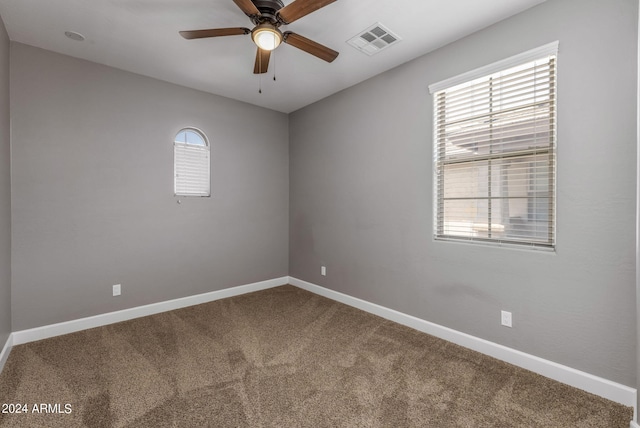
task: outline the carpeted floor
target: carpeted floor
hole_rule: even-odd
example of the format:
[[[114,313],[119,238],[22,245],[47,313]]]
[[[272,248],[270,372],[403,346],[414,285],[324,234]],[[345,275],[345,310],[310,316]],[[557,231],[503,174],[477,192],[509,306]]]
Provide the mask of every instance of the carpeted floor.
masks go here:
[[[291,286],[285,286],[14,347],[0,378],[0,403],[27,403],[28,414],[0,414],[0,427],[364,427],[587,427],[628,428],[633,410],[458,346]],[[43,404],[50,413],[33,413],[33,406]]]

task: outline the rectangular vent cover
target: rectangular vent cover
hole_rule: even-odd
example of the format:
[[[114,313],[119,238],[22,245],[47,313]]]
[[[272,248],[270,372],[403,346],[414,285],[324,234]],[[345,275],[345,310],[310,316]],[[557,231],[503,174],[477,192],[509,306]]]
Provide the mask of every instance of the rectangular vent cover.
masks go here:
[[[376,54],[401,40],[400,37],[393,33],[380,23],[379,22],[374,24],[365,30],[360,32],[351,39],[347,41],[349,44],[360,51],[365,53],[370,56]]]

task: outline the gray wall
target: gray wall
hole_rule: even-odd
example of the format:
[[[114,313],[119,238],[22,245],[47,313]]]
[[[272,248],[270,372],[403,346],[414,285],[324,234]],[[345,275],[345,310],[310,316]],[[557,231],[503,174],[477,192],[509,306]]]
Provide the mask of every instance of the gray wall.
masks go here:
[[[639,88],[637,101],[637,138],[636,145],[637,149],[636,172],[636,261],[636,354],[636,359],[637,363],[636,370],[636,374],[640,373],[640,316],[637,315],[640,314],[640,269],[637,268],[640,266],[640,68],[637,76]],[[640,391],[640,376],[637,375],[635,388]],[[638,34],[638,57],[640,61],[640,28]],[[637,397],[636,409],[640,409],[640,393]],[[640,21],[640,9],[639,11],[639,23]]]
[[[9,76],[10,42],[1,18],[0,19],[0,351],[5,344],[8,337],[12,330],[11,325],[11,187],[10,164],[10,147]]]
[[[14,331],[284,276],[288,273],[288,115],[16,43],[11,43],[11,93],[13,197],[12,201],[13,229],[12,301]],[[192,125],[204,131],[212,144],[212,198],[182,198],[181,205],[173,195],[173,139],[179,128]],[[112,284],[122,283],[122,297],[111,297]]]
[[[630,386],[636,387],[635,251],[637,30],[638,0],[552,0],[296,112],[290,116],[290,275]],[[548,253],[433,241],[432,234],[432,101],[427,85],[554,41],[561,41],[558,62],[558,149],[557,252]],[[500,309],[513,311],[513,328],[500,327]],[[320,264],[327,264],[327,277],[320,276]]]

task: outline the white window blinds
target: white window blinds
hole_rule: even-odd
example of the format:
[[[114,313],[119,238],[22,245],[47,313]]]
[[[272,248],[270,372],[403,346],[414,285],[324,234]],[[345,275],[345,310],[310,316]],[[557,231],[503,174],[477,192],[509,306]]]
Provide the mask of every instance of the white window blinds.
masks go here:
[[[547,52],[543,56],[505,69],[434,91],[435,134],[434,139],[435,208],[434,227],[436,239],[464,240],[524,245],[543,248],[555,248],[555,191],[556,163],[555,158],[556,54]]]
[[[202,133],[194,129],[183,129],[178,133],[174,142],[174,194],[180,196],[210,196],[210,149],[205,137]]]

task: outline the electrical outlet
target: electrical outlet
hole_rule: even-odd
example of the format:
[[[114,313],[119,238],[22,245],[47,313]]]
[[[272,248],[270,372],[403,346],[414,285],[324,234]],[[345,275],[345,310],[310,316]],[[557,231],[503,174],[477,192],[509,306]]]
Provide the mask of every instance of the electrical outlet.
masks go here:
[[[326,268],[325,266],[321,266],[321,274],[322,276],[326,276]]]
[[[112,286],[112,288],[113,296],[117,296],[121,295],[121,284],[116,284]]]
[[[507,311],[501,311],[501,324],[504,326],[508,327],[512,327],[512,313]]]

